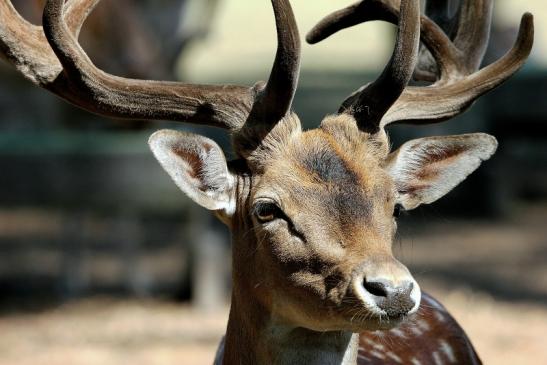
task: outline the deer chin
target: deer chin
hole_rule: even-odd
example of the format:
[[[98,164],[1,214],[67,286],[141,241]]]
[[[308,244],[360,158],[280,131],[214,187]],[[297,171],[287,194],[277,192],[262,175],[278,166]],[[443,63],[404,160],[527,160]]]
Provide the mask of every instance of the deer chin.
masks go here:
[[[421,293],[420,287],[414,282],[414,288],[410,296],[414,304],[411,309],[399,308],[394,310],[390,309],[383,309],[377,304],[377,300],[359,284],[355,281],[349,286],[347,294],[343,301],[352,305],[341,307],[339,311],[346,322],[345,330],[355,332],[385,330],[390,330],[413,318],[417,311],[420,305]]]
[[[367,331],[390,330],[400,325],[413,318],[419,306],[419,304],[414,307],[411,311],[404,313],[387,313],[372,303],[368,302],[349,293],[349,297],[345,301],[354,304],[340,308],[339,312],[343,323],[339,329],[356,333]]]
[[[331,332],[336,331],[358,333],[366,331],[379,331],[389,330],[399,326],[409,320],[412,320],[414,314],[408,314],[395,316],[383,315],[377,310],[362,304],[345,305],[340,307],[328,308],[328,306],[323,307],[307,308],[291,305],[285,301],[284,305],[276,306],[273,317],[288,326],[302,328],[317,332]]]
[[[367,331],[390,330],[413,318],[419,306],[421,293],[419,287],[413,293],[412,298],[417,302],[410,311],[397,313],[387,313],[369,300],[365,299],[361,294],[356,294],[350,279],[346,282],[340,282],[336,288],[331,289],[330,293],[293,287],[293,294],[299,294],[290,296],[278,295],[273,298],[271,310],[273,317],[287,325],[294,327],[305,328],[312,331],[321,332],[340,331],[358,333]]]
[[[377,331],[390,330],[399,326],[407,321],[412,319],[414,315],[413,314],[407,315],[390,316],[386,315],[378,315],[374,314],[357,323],[354,324],[355,320],[354,318],[350,320],[351,324],[352,332]]]

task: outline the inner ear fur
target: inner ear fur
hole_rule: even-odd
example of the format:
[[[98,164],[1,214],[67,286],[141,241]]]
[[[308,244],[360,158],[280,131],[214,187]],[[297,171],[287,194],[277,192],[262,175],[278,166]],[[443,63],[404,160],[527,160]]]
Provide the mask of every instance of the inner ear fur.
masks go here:
[[[228,170],[227,163],[222,149],[211,139],[190,133],[170,130],[162,130],[153,134],[148,141],[154,155],[179,188],[193,200],[200,205],[210,210],[222,210],[229,213],[233,210],[233,198],[234,178]]]
[[[430,137],[413,140],[406,143],[389,155],[386,164],[386,169],[394,180],[398,193],[398,202],[406,209],[413,209],[422,204],[432,203],[449,192],[480,166],[482,162],[490,158],[496,151],[498,144],[495,137],[482,133],[451,136]]]

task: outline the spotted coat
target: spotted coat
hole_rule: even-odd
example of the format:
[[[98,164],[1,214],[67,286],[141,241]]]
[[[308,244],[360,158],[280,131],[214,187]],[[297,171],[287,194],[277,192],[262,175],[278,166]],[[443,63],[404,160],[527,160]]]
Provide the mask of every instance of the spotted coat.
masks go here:
[[[360,334],[359,342],[358,365],[448,365],[452,364],[463,365],[478,365],[482,364],[472,344],[463,330],[443,306],[429,295],[423,293],[421,306],[415,318],[397,328],[387,331],[364,332]]]

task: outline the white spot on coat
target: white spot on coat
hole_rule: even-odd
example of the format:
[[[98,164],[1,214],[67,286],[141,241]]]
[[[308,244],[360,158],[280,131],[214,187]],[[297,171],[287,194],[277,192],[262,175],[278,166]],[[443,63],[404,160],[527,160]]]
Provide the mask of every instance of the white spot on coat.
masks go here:
[[[425,332],[430,330],[430,326],[428,322],[424,320],[421,320],[417,322],[418,327]]]
[[[446,317],[445,316],[442,312],[438,311],[435,311],[434,314],[437,320],[441,322],[445,322],[446,321]]]
[[[369,352],[370,355],[379,359],[385,359],[385,355],[377,351],[373,351],[375,350]]]
[[[363,355],[359,354],[358,356],[358,360],[359,359],[366,361],[370,361],[371,360],[367,357]]]
[[[393,360],[398,363],[401,364],[403,363],[400,357],[395,354],[396,353],[391,352],[387,352],[386,355]]]
[[[444,365],[444,364],[440,356],[440,354],[436,351],[432,354],[435,365]]]
[[[446,341],[442,340],[439,341],[441,351],[446,355],[450,363],[455,364],[453,363],[457,363],[457,360],[454,353],[453,349]]]
[[[413,326],[410,328],[412,333],[416,336],[421,336],[423,333],[421,329],[416,326]]]
[[[390,331],[396,336],[402,338],[406,338],[406,336],[404,332],[402,330],[398,329],[394,329]]]

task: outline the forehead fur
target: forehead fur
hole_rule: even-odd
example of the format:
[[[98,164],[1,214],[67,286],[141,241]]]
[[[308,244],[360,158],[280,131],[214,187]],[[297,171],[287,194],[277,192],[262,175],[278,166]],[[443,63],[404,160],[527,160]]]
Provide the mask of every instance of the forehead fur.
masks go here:
[[[246,156],[246,160],[249,165],[260,171],[261,171],[270,163],[268,162],[278,158],[285,152],[292,141],[302,134],[301,122],[296,114],[290,112],[286,117],[276,124],[268,134],[264,138],[257,147]]]
[[[317,157],[322,153],[326,153],[323,157],[331,162],[323,162],[324,166],[334,164],[334,155],[345,154],[364,162],[370,159],[382,161],[386,158],[389,152],[387,136],[384,132],[373,135],[360,131],[354,118],[345,114],[326,117],[322,122],[320,128],[302,133],[301,122],[296,114],[292,113],[278,123],[265,137],[260,144],[246,159],[250,165],[256,167],[261,170],[272,161],[287,155],[287,150],[291,153],[306,151],[313,153],[315,149]],[[332,151],[334,147],[336,154],[326,152],[327,150]],[[316,158],[316,166],[322,158]],[[295,144],[303,148],[293,148]],[[326,144],[331,147],[325,149]]]
[[[385,201],[388,197],[386,186],[389,182],[381,166],[384,154],[383,150],[378,148],[377,139],[361,132],[355,127],[340,118],[333,117],[325,120],[320,128],[304,132],[298,129],[282,128],[269,135],[262,153],[269,152],[262,156],[265,172],[261,192],[265,191],[291,202],[292,207],[284,207],[312,213],[316,210],[328,217],[338,220],[341,226],[345,227],[352,222],[358,222],[362,224],[364,220],[371,220],[375,208],[373,202]]]
[[[357,123],[351,115],[344,114],[329,116],[324,119],[321,124],[321,129],[333,137],[344,151],[351,152],[364,152],[369,156],[379,161],[385,159],[389,152],[389,144],[387,136],[383,128],[379,133],[371,134],[359,130]]]

